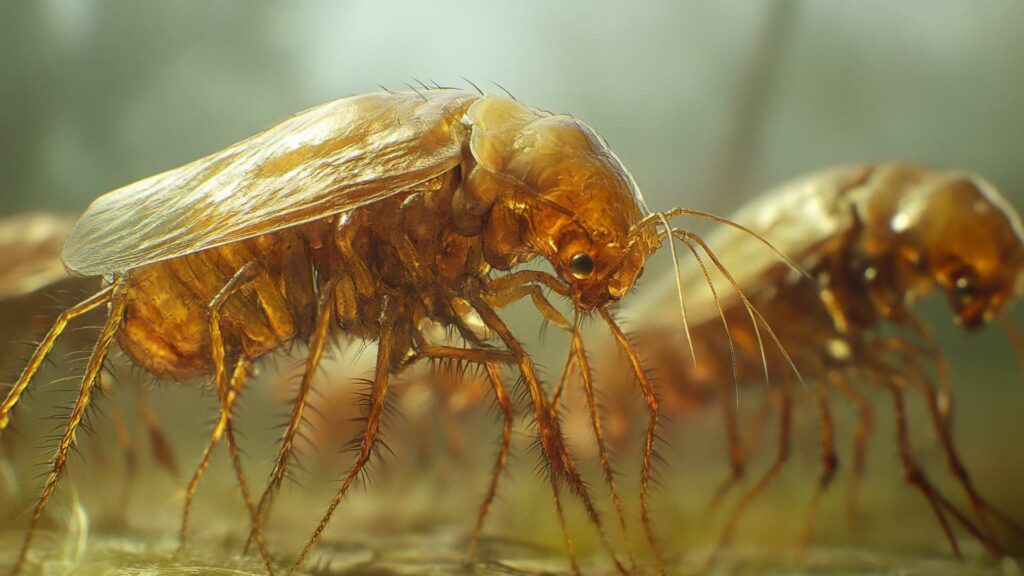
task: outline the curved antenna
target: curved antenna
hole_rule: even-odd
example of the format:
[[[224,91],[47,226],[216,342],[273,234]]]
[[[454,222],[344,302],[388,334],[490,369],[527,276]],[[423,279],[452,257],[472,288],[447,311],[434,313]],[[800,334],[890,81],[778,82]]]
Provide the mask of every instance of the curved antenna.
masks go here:
[[[1024,369],[1024,334],[1013,322],[1008,315],[1003,314],[999,319],[1000,325],[1007,334],[1021,368]]]
[[[695,370],[697,367],[697,361],[692,336],[690,331],[684,299],[683,290],[682,274],[674,244],[671,237],[671,227],[665,218],[661,216],[660,220],[670,235],[669,240],[669,244],[675,275],[677,289],[678,301],[684,327],[684,331]]]
[[[737,356],[735,351],[735,347],[725,312],[706,266],[695,248],[685,236],[677,236],[670,233],[670,243],[673,238],[679,239],[690,250],[702,271],[719,313],[726,334],[734,383],[734,387],[735,407],[737,412],[739,411],[739,388],[738,365]]]
[[[704,240],[697,235],[681,230],[676,230],[699,244],[730,284],[734,287],[741,299],[749,305],[751,310],[758,318],[765,328],[767,332],[799,381],[804,389],[807,389],[807,385],[792,359],[770,325],[763,316],[749,300],[733,277]]]
[[[791,258],[775,246],[768,240],[761,235],[747,227],[732,220],[699,210],[678,207],[665,211],[649,215],[636,224],[631,231],[631,235],[638,229],[648,225],[652,222],[659,219],[668,219],[681,215],[688,215],[702,218],[731,227],[751,236],[766,246],[777,256],[793,270],[817,285],[817,281]]]

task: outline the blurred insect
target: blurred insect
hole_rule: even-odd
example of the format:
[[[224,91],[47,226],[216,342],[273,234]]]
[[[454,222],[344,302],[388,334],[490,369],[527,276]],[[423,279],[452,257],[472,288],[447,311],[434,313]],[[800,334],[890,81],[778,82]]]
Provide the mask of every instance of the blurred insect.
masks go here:
[[[0,218],[0,319],[0,342],[7,344],[23,339],[52,323],[52,314],[45,314],[48,310],[64,305],[71,295],[80,295],[83,291],[93,289],[94,282],[72,277],[67,273],[60,256],[62,247],[77,219],[72,216],[48,213],[27,213]],[[145,428],[150,450],[156,462],[174,476],[177,472],[176,460],[170,444],[158,421],[156,413],[140,391],[136,405],[138,420]],[[138,465],[135,442],[121,411],[115,407],[112,414],[120,447],[123,452],[129,477],[133,477]],[[74,348],[89,336],[82,334],[69,347]]]
[[[734,382],[755,383],[782,379],[778,457],[767,473],[742,496],[730,514],[719,539],[719,550],[728,542],[744,510],[778,475],[790,452],[793,379],[787,374],[788,363],[775,352],[766,349],[751,312],[752,306],[764,316],[805,376],[815,379],[823,447],[821,475],[807,515],[801,551],[810,538],[818,506],[837,469],[829,391],[835,388],[859,409],[848,505],[852,519],[873,417],[871,403],[854,384],[857,380],[877,385],[893,395],[899,449],[907,480],[927,499],[957,556],[961,554],[949,517],[994,553],[1002,551],[993,523],[998,522],[1018,532],[1021,528],[978,494],[954,446],[951,422],[952,401],[946,360],[912,305],[935,290],[946,295],[958,325],[974,330],[992,321],[1021,290],[1019,278],[1024,267],[1024,229],[1016,212],[990,183],[975,175],[904,164],[882,164],[839,168],[812,175],[753,201],[733,218],[764,238],[812,274],[818,283],[808,282],[763,255],[756,244],[724,227],[707,240],[687,237],[691,249],[737,272],[714,280],[718,290],[689,290],[708,276],[703,264],[691,269],[687,288],[691,353],[696,361],[687,357],[685,335],[663,309],[677,297],[676,277],[666,278],[652,296],[630,310],[637,329],[637,345],[675,401],[667,404],[696,408],[720,401],[726,425],[732,473],[712,500],[717,503],[743,477],[746,457],[732,396]],[[922,393],[950,470],[964,491],[975,516],[973,520],[938,491],[919,466],[911,450],[905,400],[908,389]],[[884,325],[899,329],[893,336],[880,330]],[[732,357],[732,364],[712,360]]]
[[[649,255],[673,234],[667,219],[680,215],[712,216],[683,208],[651,215],[626,169],[589,127],[571,117],[543,112],[508,99],[448,89],[417,92],[385,92],[347,98],[313,108],[211,156],[113,191],[95,201],[77,224],[64,249],[65,264],[77,274],[103,277],[103,289],[61,315],[0,408],[0,428],[68,321],[99,306],[108,311],[14,571],[24,565],[34,531],[60,477],[105,357],[114,339],[134,362],[164,380],[180,380],[213,374],[222,412],[210,443],[226,438],[251,520],[251,531],[270,573],[274,570],[259,527],[287,470],[312,379],[326,344],[337,331],[379,343],[369,408],[352,467],[291,569],[298,569],[322,535],[332,515],[377,448],[390,378],[420,359],[446,359],[483,365],[504,414],[505,429],[494,481],[503,467],[513,413],[500,368],[513,365],[527,390],[540,445],[559,511],[560,484],[579,498],[610,552],[600,516],[570,454],[530,356],[495,310],[528,295],[545,315],[574,333],[574,355],[584,356],[576,325],[554,315],[542,289],[567,297],[579,314],[599,313],[631,360],[649,408],[640,482],[642,526],[653,549],[647,497],[659,403],[631,346],[607,310],[631,289]],[[270,480],[258,504],[250,499],[229,418],[253,362],[295,339],[308,341],[310,355]],[[432,343],[420,330],[428,320],[449,328],[467,344],[462,347]],[[499,275],[539,256],[549,262],[556,274],[528,270]],[[473,319],[495,335],[501,347],[489,346],[474,329]],[[482,520],[493,492],[480,508]],[[627,570],[612,552],[618,570]]]

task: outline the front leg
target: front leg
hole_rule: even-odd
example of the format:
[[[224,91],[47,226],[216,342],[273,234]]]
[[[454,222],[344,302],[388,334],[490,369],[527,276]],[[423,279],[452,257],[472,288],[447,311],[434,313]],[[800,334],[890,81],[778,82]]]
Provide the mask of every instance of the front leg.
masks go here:
[[[628,573],[612,550],[603,527],[603,523],[586,486],[576,467],[575,461],[566,448],[560,424],[551,409],[548,397],[542,387],[532,360],[521,344],[483,296],[474,292],[469,298],[471,304],[487,327],[497,335],[516,359],[520,374],[527,386],[533,407],[540,443],[552,476],[552,480],[563,479],[571,490],[582,502],[590,520],[597,530],[607,551],[619,572],[624,574]]]

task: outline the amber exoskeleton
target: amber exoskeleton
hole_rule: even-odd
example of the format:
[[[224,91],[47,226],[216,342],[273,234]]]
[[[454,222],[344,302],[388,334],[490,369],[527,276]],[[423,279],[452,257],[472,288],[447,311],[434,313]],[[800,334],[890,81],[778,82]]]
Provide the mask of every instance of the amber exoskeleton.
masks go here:
[[[722,262],[733,274],[714,278],[715,291],[706,289],[704,264],[699,261],[686,269],[686,302],[694,362],[677,318],[666,314],[677,302],[676,277],[670,277],[624,313],[635,324],[637,345],[649,367],[656,371],[668,403],[687,410],[719,401],[726,425],[733,474],[714,497],[716,502],[744,475],[745,457],[734,401],[734,383],[763,385],[766,379],[778,385],[780,424],[778,456],[769,471],[739,499],[718,541],[724,546],[749,502],[774,480],[790,453],[793,390],[800,390],[789,364],[756,321],[763,317],[817,396],[824,450],[819,484],[808,513],[803,544],[809,538],[820,499],[837,468],[829,394],[831,390],[848,398],[861,412],[853,453],[849,503],[853,511],[857,483],[864,469],[865,448],[872,422],[872,407],[862,386],[873,386],[891,393],[900,456],[908,480],[926,498],[958,556],[960,552],[953,530],[962,528],[996,554],[1001,551],[996,524],[1018,531],[1020,526],[989,504],[975,488],[954,446],[951,422],[951,394],[945,358],[914,309],[914,302],[935,291],[945,294],[957,323],[970,331],[990,323],[1018,295],[1024,263],[1024,231],[1017,213],[989,182],[971,173],[895,163],[837,168],[808,176],[757,198],[734,215],[733,221],[754,231],[808,271],[815,281],[800,277],[732,228],[722,228],[709,238],[707,247],[698,238],[689,241],[695,255]],[[947,463],[973,509],[973,518],[959,509],[926,478],[911,448],[905,396],[908,392],[922,393]]]
[[[529,296],[544,316],[573,334],[572,354],[590,374],[578,328],[581,314],[599,314],[629,356],[650,408],[641,474],[641,515],[648,540],[653,545],[646,501],[659,403],[629,343],[607,310],[631,289],[649,255],[673,232],[666,219],[680,214],[708,215],[685,209],[650,214],[628,172],[590,128],[574,118],[543,112],[512,100],[449,89],[358,95],[313,108],[215,154],[103,195],[89,207],[66,242],[64,261],[78,275],[103,277],[101,291],[61,315],[0,407],[1,427],[67,322],[91,309],[106,307],[108,318],[94,349],[15,570],[24,565],[33,531],[57,484],[108,349],[116,342],[134,362],[161,378],[172,381],[212,375],[220,398],[221,415],[189,490],[189,499],[218,439],[226,438],[250,513],[252,534],[270,571],[274,570],[259,527],[285,474],[314,373],[328,341],[339,332],[377,342],[377,361],[367,417],[353,466],[292,569],[299,568],[377,446],[390,377],[424,358],[479,363],[487,374],[507,423],[494,481],[503,467],[513,410],[500,373],[511,366],[526,385],[541,449],[558,505],[558,487],[566,487],[582,501],[593,524],[601,530],[600,517],[579,474],[529,355],[495,310]],[[295,339],[309,343],[307,366],[270,480],[258,503],[250,498],[234,442],[230,415],[252,363]],[[571,323],[545,299],[547,289],[570,301],[578,317]],[[432,342],[424,326],[450,327],[464,346]],[[626,525],[606,456],[602,450],[605,474],[623,531]],[[545,259],[555,273],[512,269],[537,257]],[[601,422],[595,410],[592,425],[600,443]],[[481,510],[480,522],[493,494],[493,485]]]

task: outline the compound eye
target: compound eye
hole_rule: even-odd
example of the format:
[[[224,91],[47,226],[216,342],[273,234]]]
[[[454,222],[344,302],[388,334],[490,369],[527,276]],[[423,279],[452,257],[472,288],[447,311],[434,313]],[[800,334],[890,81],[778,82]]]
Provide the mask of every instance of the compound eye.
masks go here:
[[[589,277],[593,274],[595,268],[595,264],[592,258],[587,253],[577,253],[570,259],[569,266],[572,275],[577,279],[585,279]]]

